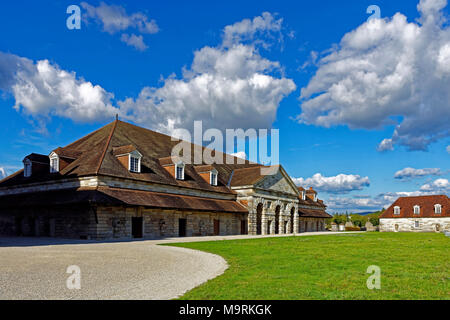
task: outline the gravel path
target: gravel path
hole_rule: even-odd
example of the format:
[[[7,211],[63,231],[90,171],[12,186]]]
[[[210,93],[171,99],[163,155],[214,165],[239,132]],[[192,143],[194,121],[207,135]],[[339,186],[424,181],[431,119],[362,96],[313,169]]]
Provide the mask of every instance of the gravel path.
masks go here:
[[[271,236],[230,236],[200,237],[120,242],[107,242],[83,241],[47,238],[0,238],[0,300],[21,299],[134,299],[156,300],[173,299],[209,280],[221,275],[229,266],[221,256],[182,248],[163,246],[157,244],[184,242],[213,241],[291,236],[293,235],[273,235]],[[66,283],[71,274],[66,273],[68,266],[79,266],[81,273],[81,290],[68,290]],[[345,234],[345,232],[335,233],[331,232],[300,233],[295,236]]]
[[[164,300],[174,298],[223,273],[227,267],[226,261],[219,256],[187,249],[154,245],[153,241],[146,241],[111,243],[90,243],[66,240],[18,238],[0,238],[0,299],[148,299]],[[81,290],[67,290],[66,281],[72,275],[65,272],[70,265],[77,265],[81,271]],[[41,244],[36,246],[36,241]]]

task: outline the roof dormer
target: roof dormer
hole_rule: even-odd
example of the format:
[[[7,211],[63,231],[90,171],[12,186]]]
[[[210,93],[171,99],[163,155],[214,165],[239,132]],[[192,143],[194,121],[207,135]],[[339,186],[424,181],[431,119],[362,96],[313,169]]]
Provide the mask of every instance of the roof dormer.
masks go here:
[[[415,215],[419,215],[420,213],[420,207],[419,205],[415,205],[413,208],[414,212]]]
[[[63,148],[60,147],[51,152],[49,156],[50,162],[50,173],[55,173],[59,172],[69,165],[71,163],[77,159],[81,154],[80,152],[71,150],[67,150]]]
[[[23,160],[24,168],[24,177],[28,178],[35,174],[48,173],[49,163],[49,157],[45,155],[33,153],[24,158]]]
[[[141,173],[141,169],[142,155],[133,145],[125,145],[127,146],[113,147],[113,154],[125,168],[129,171],[133,173]]]
[[[394,209],[394,214],[396,215],[400,215],[400,207],[399,206],[395,206]]]
[[[175,157],[170,157],[160,158],[159,161],[160,165],[173,177],[178,180],[185,180],[185,164],[181,159],[181,158],[174,156]]]
[[[317,196],[317,192],[311,187],[306,191],[306,195],[307,197],[315,202],[317,202],[318,198]]]
[[[208,183],[213,186],[217,186],[218,184],[218,171],[211,165],[201,165],[203,166],[198,166],[194,167],[194,168],[199,175]]]

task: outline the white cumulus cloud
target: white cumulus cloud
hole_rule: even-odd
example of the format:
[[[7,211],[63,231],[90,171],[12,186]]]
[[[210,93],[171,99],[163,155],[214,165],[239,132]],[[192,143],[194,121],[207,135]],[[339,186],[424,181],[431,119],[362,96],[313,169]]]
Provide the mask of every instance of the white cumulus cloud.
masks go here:
[[[437,179],[431,183],[425,184],[420,188],[421,191],[431,193],[446,193],[450,191],[450,184],[448,179]]]
[[[241,31],[235,31],[236,27],[224,29],[224,42],[216,47],[204,47],[194,53],[194,59],[189,69],[185,69],[182,78],[170,77],[164,80],[164,85],[158,88],[150,87],[143,88],[137,98],[129,98],[118,103],[128,118],[142,125],[166,132],[171,132],[176,128],[184,128],[191,129],[194,120],[202,120],[205,127],[211,127],[220,129],[233,128],[270,128],[275,119],[280,102],[296,88],[295,83],[282,75],[282,71],[279,63],[262,57],[258,49],[258,43],[255,32],[246,32],[247,27],[237,28]],[[262,36],[263,30],[267,34],[271,34],[273,30],[271,23],[262,23],[261,26],[249,28],[258,30],[258,37]],[[245,44],[239,42],[242,34],[246,35],[246,40],[255,40]],[[265,14],[262,20],[267,20],[270,14]]]
[[[160,87],[143,87],[137,97],[130,97],[121,101],[114,100],[114,95],[103,88],[79,77],[73,72],[66,71],[46,60],[34,61],[14,55],[0,52],[0,90],[10,92],[15,98],[15,108],[35,117],[47,117],[55,115],[79,121],[100,121],[113,118],[118,113],[122,119],[131,120],[145,127],[169,133],[178,128],[191,129],[195,120],[202,120],[205,127],[222,129],[233,128],[270,128],[276,119],[277,110],[282,100],[296,89],[295,83],[284,76],[279,62],[266,59],[260,53],[259,39],[270,41],[270,36],[276,28],[266,20],[279,23],[270,19],[270,14],[266,13],[261,19],[264,23],[260,25],[257,18],[251,20],[259,26],[251,28],[259,32],[251,32],[239,31],[245,36],[246,44],[234,42],[242,38],[226,36],[230,32],[235,35],[240,33],[236,31],[224,31],[224,37],[228,38],[226,47],[223,43],[215,47],[204,47],[194,53],[194,58],[190,68],[185,68],[181,78],[169,76]],[[139,48],[142,43],[131,36],[125,36],[123,40]]]
[[[140,12],[129,14],[126,11],[122,6],[114,5],[109,5],[103,2],[102,1],[98,7],[88,4],[87,2],[82,2],[81,6],[85,11],[84,17],[86,21],[93,20],[102,25],[104,31],[112,34],[117,32],[126,30],[130,28],[134,28],[138,30],[142,33],[153,34],[158,32],[159,28],[155,20],[148,18],[148,16]]]
[[[0,53],[0,72],[2,76],[0,82],[0,89],[13,94],[15,101],[14,109],[18,110],[22,109],[25,113],[33,116],[42,117],[56,115],[77,121],[86,122],[110,118],[119,111],[112,104],[113,95],[101,87],[76,76],[75,72],[69,72],[62,69],[46,60],[41,60],[36,62],[10,54]]]
[[[302,112],[298,117],[299,122],[327,127],[338,125],[347,125],[351,128],[378,129],[387,125],[396,125],[392,137],[385,139],[378,147],[379,151],[392,150],[395,145],[404,145],[410,150],[426,150],[429,144],[441,138],[449,136],[450,100],[450,33],[449,21],[442,15],[442,10],[448,3],[444,0],[421,0],[418,6],[420,18],[417,22],[408,22],[407,17],[400,13],[395,14],[392,18],[380,19],[372,19],[345,35],[337,46],[319,60],[317,72],[307,85],[301,92],[301,104]]]
[[[121,39],[121,41],[125,43],[129,46],[131,46],[140,51],[144,51],[149,48],[148,47],[144,42],[142,34],[138,36],[134,34],[128,35],[130,34],[122,34]]]
[[[362,177],[359,175],[352,175],[340,174],[336,176],[326,177],[319,173],[318,173],[311,177],[306,179],[302,178],[293,178],[294,183],[299,186],[306,187],[313,187],[315,190],[330,193],[346,193],[357,190],[361,190],[365,187],[370,186],[370,181],[368,177]]]
[[[0,168],[0,179],[3,179],[8,176],[8,175],[5,168],[1,167]]]
[[[123,33],[121,36],[121,41],[135,48],[140,51],[144,51],[148,49],[148,47],[145,43],[142,34],[155,34],[159,32],[159,28],[155,20],[149,18],[146,14],[139,12],[128,14],[124,7],[116,5],[109,5],[103,2],[101,2],[99,6],[94,6],[86,2],[82,2],[81,6],[85,11],[83,15],[83,18],[86,23],[93,21],[103,26],[103,31],[112,34],[130,29],[133,29],[141,33],[141,35]]]
[[[441,170],[438,168],[427,168],[421,169],[409,168],[409,167],[398,171],[395,173],[394,178],[397,179],[413,178],[422,177],[430,175],[438,175],[442,174]]]

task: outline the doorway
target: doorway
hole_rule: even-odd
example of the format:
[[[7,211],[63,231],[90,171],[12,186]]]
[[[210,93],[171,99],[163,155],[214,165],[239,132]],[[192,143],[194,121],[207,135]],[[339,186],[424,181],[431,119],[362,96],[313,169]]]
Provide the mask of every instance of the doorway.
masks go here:
[[[214,220],[214,235],[216,236],[220,235],[220,220]]]
[[[241,220],[241,235],[246,235],[248,234],[247,223],[245,220]]]
[[[281,207],[279,206],[277,206],[275,212],[275,234],[279,234],[280,213]]]
[[[143,218],[141,217],[132,217],[132,237],[135,238],[142,238],[143,236]]]
[[[186,237],[187,221],[187,219],[179,219],[179,237]]]
[[[261,203],[259,203],[257,207],[256,220],[256,233],[257,235],[261,235],[262,233],[262,220],[263,204]]]

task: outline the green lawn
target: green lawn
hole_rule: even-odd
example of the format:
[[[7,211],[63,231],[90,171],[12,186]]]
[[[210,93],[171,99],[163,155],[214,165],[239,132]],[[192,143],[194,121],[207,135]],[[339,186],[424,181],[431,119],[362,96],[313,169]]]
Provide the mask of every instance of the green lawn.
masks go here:
[[[224,274],[187,293],[181,299],[230,299],[234,300],[247,299],[263,300],[296,299],[450,299],[450,239],[442,234],[384,233],[367,233],[365,234],[351,234],[314,236],[253,239],[245,240],[175,244],[178,246],[200,250],[217,254],[225,258],[231,266]],[[366,282],[370,274],[365,273],[370,264],[381,267],[381,290],[367,290]]]

